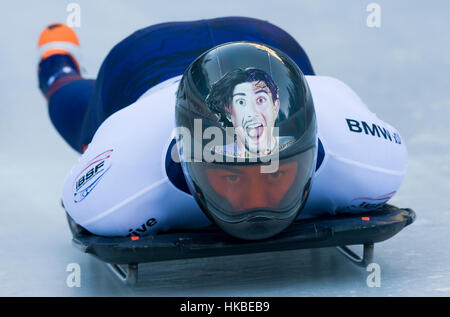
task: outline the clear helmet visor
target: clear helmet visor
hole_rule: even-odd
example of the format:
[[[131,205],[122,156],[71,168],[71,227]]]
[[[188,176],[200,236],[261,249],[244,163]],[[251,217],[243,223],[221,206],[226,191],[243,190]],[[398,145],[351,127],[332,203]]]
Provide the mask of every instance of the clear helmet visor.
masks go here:
[[[184,163],[184,167],[191,176],[191,185],[195,192],[195,196],[201,207],[214,222],[225,231],[234,236],[244,239],[252,240],[268,238],[277,234],[286,228],[297,216],[308,195],[315,158],[315,147],[289,158],[281,159],[278,163],[271,162],[273,169],[263,169],[269,165],[256,164],[250,165],[223,164],[198,162]]]

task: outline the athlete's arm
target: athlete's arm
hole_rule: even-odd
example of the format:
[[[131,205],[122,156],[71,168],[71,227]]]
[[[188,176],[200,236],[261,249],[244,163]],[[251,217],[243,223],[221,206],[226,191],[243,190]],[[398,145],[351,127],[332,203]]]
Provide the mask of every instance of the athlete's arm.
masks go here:
[[[375,208],[387,202],[398,190],[403,180],[407,166],[407,153],[405,143],[400,134],[395,128],[378,118],[364,103],[350,87],[338,80],[330,77],[316,76],[307,76],[308,83],[311,89],[315,105],[318,125],[318,134],[324,149],[324,155],[321,163],[315,174],[311,192],[306,207],[305,216],[309,214],[313,216],[325,212],[333,214],[339,212],[358,212]]]
[[[174,98],[177,85],[171,85],[154,93],[144,96],[135,103],[113,114],[100,126],[88,148],[68,175],[64,184],[63,197],[64,206],[71,217],[80,225],[95,234],[109,236],[143,235],[185,226],[198,227],[209,223],[190,195],[179,190],[168,181],[164,163],[174,121]]]

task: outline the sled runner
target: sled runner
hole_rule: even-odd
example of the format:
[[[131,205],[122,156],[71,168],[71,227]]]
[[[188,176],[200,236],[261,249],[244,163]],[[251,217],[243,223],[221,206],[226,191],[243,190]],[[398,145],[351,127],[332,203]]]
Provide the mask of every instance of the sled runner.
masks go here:
[[[230,236],[216,227],[210,227],[201,230],[185,231],[173,231],[153,236],[135,237],[103,237],[92,234],[84,229],[67,216],[70,228],[73,235],[73,245],[85,253],[89,253],[107,264],[117,277],[125,283],[131,285],[137,284],[138,276],[138,264],[143,263],[182,259],[256,253],[300,249],[330,247],[334,246],[355,264],[364,267],[373,261],[374,244],[390,238],[415,221],[415,212],[408,208],[398,208],[389,204],[382,207],[362,214],[351,214],[323,217],[299,221],[295,222],[281,233],[274,237],[266,240],[252,241],[239,240]],[[358,255],[348,248],[347,245],[363,245],[363,256]]]

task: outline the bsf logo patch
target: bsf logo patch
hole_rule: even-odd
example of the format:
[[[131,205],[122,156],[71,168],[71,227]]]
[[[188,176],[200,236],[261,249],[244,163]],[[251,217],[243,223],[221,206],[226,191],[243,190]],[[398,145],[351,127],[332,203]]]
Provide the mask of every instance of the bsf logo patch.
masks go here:
[[[75,179],[74,190],[74,202],[78,203],[84,200],[88,196],[111,167],[110,159],[113,151],[113,148],[98,155],[88,162],[85,168],[79,173]]]

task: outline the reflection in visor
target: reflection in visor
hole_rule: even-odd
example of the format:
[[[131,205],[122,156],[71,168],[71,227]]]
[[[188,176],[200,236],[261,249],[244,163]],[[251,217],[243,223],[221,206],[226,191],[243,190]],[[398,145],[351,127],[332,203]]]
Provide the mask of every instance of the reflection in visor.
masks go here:
[[[227,200],[235,212],[238,212],[253,209],[277,209],[283,198],[294,182],[297,174],[298,162],[294,161],[280,165],[278,170],[273,173],[261,173],[261,166],[249,166],[219,167],[207,168],[205,172],[208,179],[209,183],[218,195]]]

